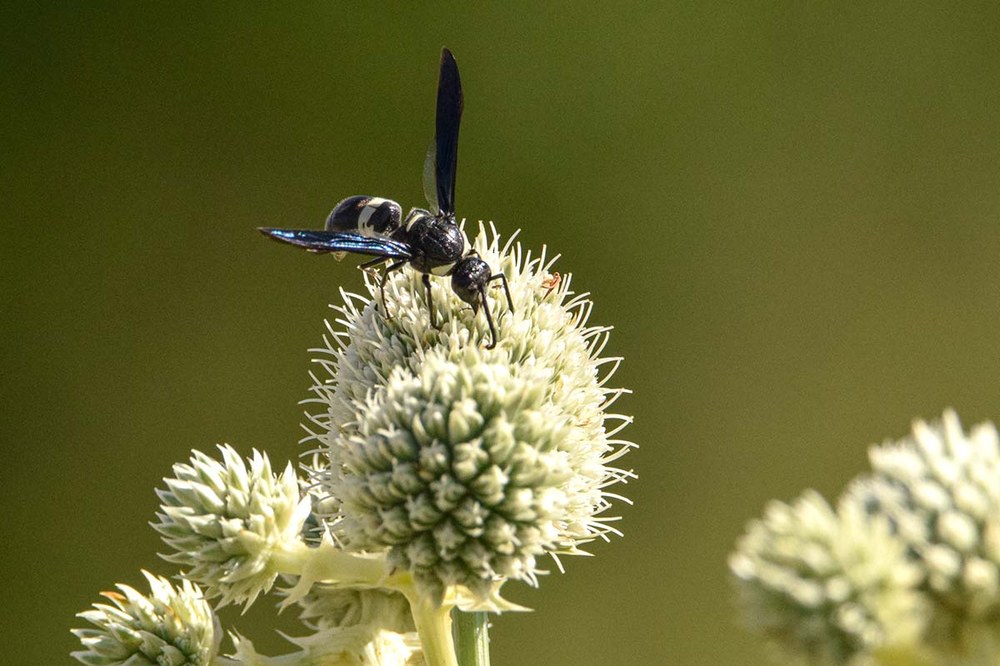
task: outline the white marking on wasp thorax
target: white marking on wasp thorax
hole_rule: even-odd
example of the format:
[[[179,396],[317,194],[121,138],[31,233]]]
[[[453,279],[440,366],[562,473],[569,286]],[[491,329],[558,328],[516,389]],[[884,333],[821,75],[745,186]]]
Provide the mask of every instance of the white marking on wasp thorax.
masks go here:
[[[447,276],[453,269],[458,262],[453,262],[448,264],[440,266],[435,267],[430,270],[430,274],[437,276]]]
[[[427,211],[418,208],[414,208],[408,213],[404,223],[405,229],[408,233],[414,225],[419,221],[431,217]]]

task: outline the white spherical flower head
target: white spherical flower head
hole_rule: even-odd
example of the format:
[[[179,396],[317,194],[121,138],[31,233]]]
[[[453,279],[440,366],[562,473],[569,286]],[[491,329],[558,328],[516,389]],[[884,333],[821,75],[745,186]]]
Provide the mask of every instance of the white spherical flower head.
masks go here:
[[[489,329],[481,306],[478,314],[453,294],[447,281],[432,277],[432,296],[439,328],[430,327],[424,286],[418,273],[408,270],[393,274],[385,288],[389,318],[382,310],[376,285],[368,283],[371,299],[346,295],[338,320],[343,330],[331,327],[321,376],[312,388],[324,411],[314,416],[315,436],[330,465],[316,474],[316,481],[343,505],[327,524],[346,549],[388,552],[390,563],[412,573],[421,587],[439,599],[450,586],[462,586],[483,602],[505,579],[535,581],[539,555],[578,552],[579,545],[614,531],[600,514],[611,505],[607,486],[633,476],[610,465],[632,445],[613,437],[631,419],[605,411],[625,390],[604,387],[620,359],[600,359],[610,328],[586,325],[591,306],[585,295],[572,296],[569,277],[551,273],[544,256],[533,259],[510,241],[501,248],[496,234],[481,230],[473,245],[482,259],[508,279],[514,311],[510,309],[498,280],[487,296],[497,328],[498,345],[488,350]]]
[[[996,428],[990,423],[980,425],[965,434],[956,414],[948,410],[940,423],[915,422],[912,437],[871,448],[869,455],[874,475],[856,483],[850,492],[872,512],[887,515],[899,537],[908,545],[924,573],[926,586],[944,608],[964,618],[983,619],[996,617],[1000,610],[1000,444]]]
[[[310,509],[310,499],[300,495],[297,477],[290,463],[280,476],[273,473],[267,456],[255,450],[248,464],[230,446],[220,446],[222,461],[217,461],[195,450],[189,464],[176,464],[173,468],[174,478],[165,479],[166,489],[156,491],[162,503],[157,522],[152,524],[174,552],[164,555],[165,559],[188,567],[183,576],[204,585],[208,597],[221,597],[221,603],[242,602],[249,604],[261,593],[269,590],[279,572],[275,560],[277,556],[301,543],[301,533]]]
[[[144,572],[152,592],[146,597],[128,585],[118,585],[119,592],[103,593],[112,604],[94,604],[94,608],[77,615],[96,627],[72,630],[86,649],[71,654],[79,661],[90,666],[107,666],[118,665],[139,666],[146,664],[161,666],[209,666],[217,653],[221,636],[218,620],[198,589],[187,580],[175,588],[166,579]]]
[[[920,571],[907,558],[905,544],[895,538],[885,517],[870,517],[859,503],[842,502],[836,511],[816,492],[807,492],[791,505],[776,501],[769,504],[763,518],[751,522],[728,563],[737,583],[747,624],[754,630],[772,639],[777,646],[812,663],[841,664],[887,647],[912,646],[918,642],[925,622],[925,602],[918,590]]]

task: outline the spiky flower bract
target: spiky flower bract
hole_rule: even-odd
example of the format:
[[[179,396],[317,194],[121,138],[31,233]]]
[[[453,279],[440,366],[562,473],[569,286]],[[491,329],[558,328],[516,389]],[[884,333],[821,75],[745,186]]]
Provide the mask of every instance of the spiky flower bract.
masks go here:
[[[300,663],[340,663],[373,666],[394,666],[423,665],[424,661],[408,600],[399,592],[374,588],[346,588],[315,583],[308,594],[296,601],[300,609],[299,619],[317,633],[312,636],[290,640],[300,648],[304,657]],[[238,644],[238,654],[244,663],[250,666],[255,662],[248,657],[252,652],[252,645],[241,640]]]
[[[189,581],[183,581],[178,588],[165,579],[143,571],[152,591],[147,597],[128,585],[117,585],[119,592],[103,593],[112,604],[94,604],[94,608],[77,615],[96,627],[72,630],[86,649],[72,654],[78,661],[91,666],[209,666],[218,652],[220,633],[217,618],[199,590]]]
[[[375,626],[357,625],[345,628],[334,628],[323,630],[313,635],[299,638],[287,637],[299,650],[294,653],[277,657],[269,657],[258,654],[252,642],[241,636],[233,636],[236,649],[234,666],[283,666],[287,665],[304,666],[426,666],[417,634],[400,634],[380,629]]]
[[[176,464],[173,468],[174,477],[165,479],[166,489],[156,491],[163,505],[154,526],[174,552],[164,555],[166,559],[186,567],[184,576],[201,584],[209,597],[221,597],[221,603],[240,602],[251,603],[260,593],[269,590],[280,571],[273,558],[301,542],[301,533],[310,508],[310,498],[300,496],[298,481],[290,463],[280,476],[273,473],[267,456],[255,450],[248,464],[230,446],[219,446],[223,461],[217,461],[195,450],[189,464]]]
[[[340,501],[339,511],[326,524],[345,549],[387,553],[391,565],[412,573],[423,592],[440,600],[449,588],[459,587],[485,603],[506,579],[536,581],[539,555],[579,552],[579,545],[614,532],[602,514],[611,504],[607,487],[632,475],[610,465],[631,445],[613,437],[631,419],[604,411],[625,391],[604,387],[620,359],[600,357],[611,328],[586,325],[591,306],[585,295],[572,296],[569,276],[558,277],[544,257],[532,258],[511,241],[502,247],[496,234],[481,229],[473,247],[489,265],[507,275],[513,304],[512,312],[498,287],[487,294],[496,324],[498,345],[488,350],[489,330],[484,316],[457,299],[446,280],[432,279],[432,298],[440,328],[431,327],[423,282],[414,270],[392,274],[385,289],[388,318],[378,302],[378,288],[369,280],[370,299],[345,294],[337,321],[342,331],[331,325],[313,390],[322,412],[314,415],[314,437],[328,462],[314,476],[320,488]]]
[[[769,504],[762,519],[752,521],[728,562],[739,588],[746,623],[785,651],[813,664],[842,664],[886,646],[912,645],[922,633],[925,615],[923,598],[917,589],[920,579],[920,570],[908,559],[905,546],[894,537],[887,518],[868,516],[859,504],[844,501],[835,510],[816,492],[807,492],[791,505],[776,501]]]

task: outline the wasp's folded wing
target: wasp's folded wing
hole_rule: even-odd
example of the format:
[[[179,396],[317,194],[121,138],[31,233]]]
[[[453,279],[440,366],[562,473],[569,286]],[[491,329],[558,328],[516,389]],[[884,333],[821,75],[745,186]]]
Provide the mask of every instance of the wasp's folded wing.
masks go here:
[[[404,260],[412,259],[412,252],[409,244],[387,238],[368,236],[357,233],[340,231],[300,230],[265,228],[259,228],[260,232],[275,240],[291,244],[317,253],[334,252],[348,252]]]
[[[424,168],[424,190],[433,212],[449,215],[454,213],[454,203],[459,129],[463,108],[463,93],[457,64],[450,50],[443,48],[441,56],[436,115],[435,136],[427,155]]]

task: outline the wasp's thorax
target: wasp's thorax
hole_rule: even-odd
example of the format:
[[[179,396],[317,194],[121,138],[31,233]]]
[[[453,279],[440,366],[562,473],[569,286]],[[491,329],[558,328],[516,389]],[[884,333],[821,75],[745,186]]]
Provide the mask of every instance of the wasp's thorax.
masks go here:
[[[404,225],[394,236],[401,237],[412,246],[414,257],[409,261],[415,270],[440,276],[448,275],[466,252],[466,244],[464,235],[459,227],[451,219],[434,216],[422,209],[415,209],[408,214]]]

